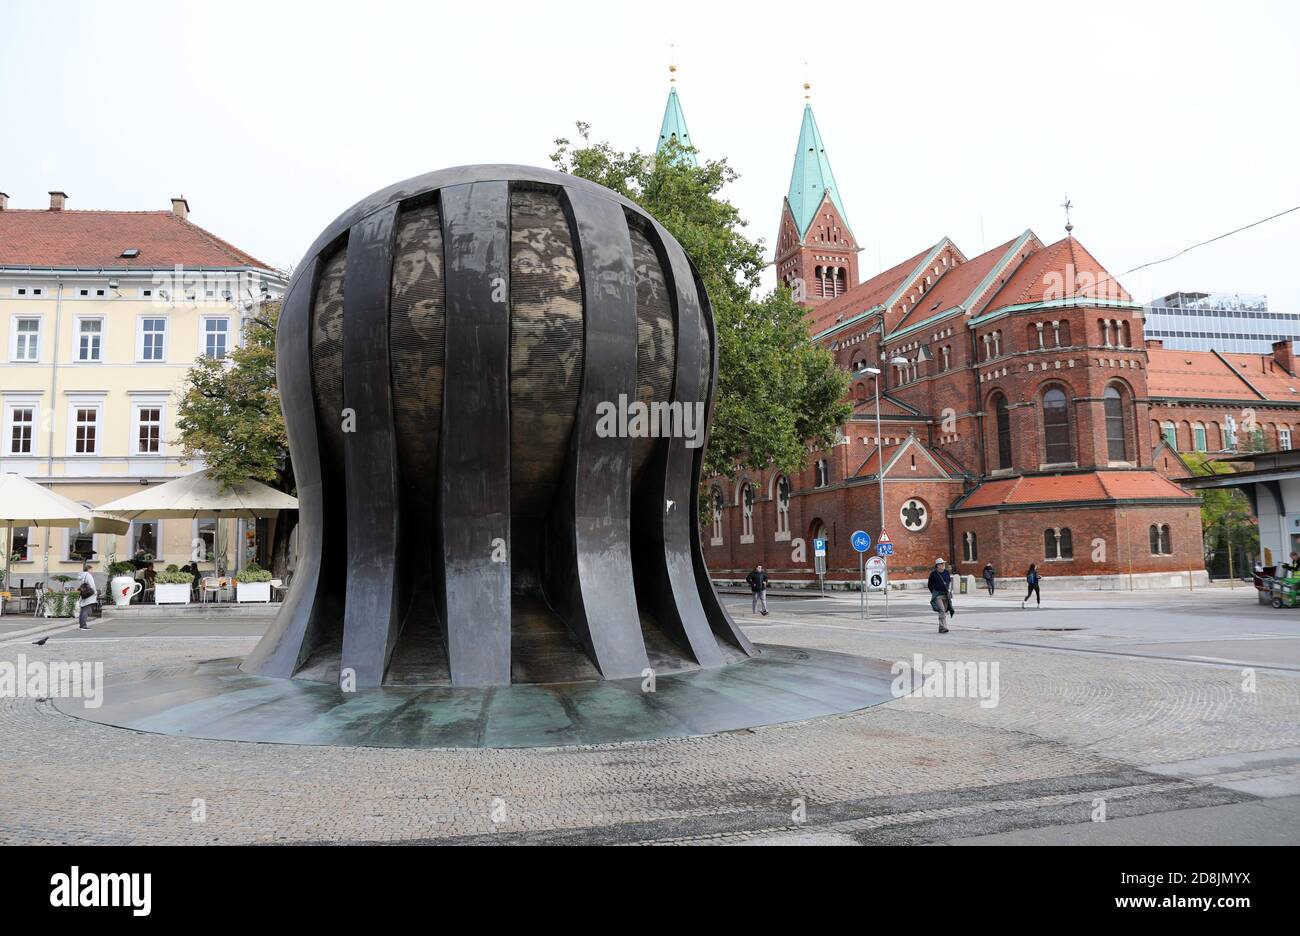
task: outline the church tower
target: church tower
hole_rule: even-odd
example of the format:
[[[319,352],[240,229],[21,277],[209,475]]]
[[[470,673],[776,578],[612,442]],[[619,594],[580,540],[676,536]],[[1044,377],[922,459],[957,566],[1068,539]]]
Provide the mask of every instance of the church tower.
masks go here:
[[[682,147],[693,147],[675,84],[676,64],[671,64],[670,69],[670,90],[656,149],[656,153],[660,152],[671,139],[676,139]],[[679,162],[698,165],[695,153],[681,153],[678,158]]]
[[[788,193],[785,199],[776,245],[775,264],[778,279],[795,290],[797,300],[812,307],[844,293],[858,284],[858,246],[849,224],[808,96],[809,84],[805,83],[805,109]]]

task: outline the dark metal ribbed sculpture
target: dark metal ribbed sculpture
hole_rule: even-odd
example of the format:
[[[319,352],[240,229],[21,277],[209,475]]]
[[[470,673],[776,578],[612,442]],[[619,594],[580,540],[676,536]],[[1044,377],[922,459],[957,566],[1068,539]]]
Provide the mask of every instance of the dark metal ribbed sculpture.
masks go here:
[[[277,339],[278,375],[300,503],[297,561],[292,587],[273,625],[243,665],[246,672],[332,681],[348,673],[358,687],[415,684],[476,686],[623,678],[724,665],[754,653],[710,586],[700,547],[697,499],[704,437],[611,432],[601,416],[613,405],[681,404],[677,412],[711,414],[717,344],[707,296],[681,246],[645,211],[605,188],[566,174],[515,165],[458,167],[421,176],[376,193],[344,213],[317,239],[294,276],[284,300]]]

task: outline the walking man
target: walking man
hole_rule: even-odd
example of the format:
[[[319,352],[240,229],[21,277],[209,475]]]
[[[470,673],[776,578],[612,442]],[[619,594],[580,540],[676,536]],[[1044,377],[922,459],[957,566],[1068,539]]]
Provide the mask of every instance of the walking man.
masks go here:
[[[85,562],[77,583],[79,598],[78,604],[79,612],[79,629],[89,629],[88,618],[91,606],[99,602],[97,587],[93,575],[90,571],[93,565],[89,562]]]
[[[758,612],[761,605],[761,614],[766,617],[768,610],[766,599],[766,592],[768,585],[768,577],[762,565],[758,564],[747,576],[746,580],[751,588],[752,596],[752,611]]]
[[[990,561],[985,566],[982,572],[982,576],[990,596],[994,595],[995,587],[995,570]]]
[[[947,570],[945,560],[941,557],[936,560],[928,579],[927,586],[931,594],[931,608],[938,614],[939,634],[948,633],[947,622],[951,607],[951,573]]]
[[[1026,575],[1026,580],[1028,588],[1027,595],[1022,601],[1022,608],[1025,607],[1030,596],[1035,597],[1037,607],[1041,607],[1040,576],[1036,569],[1036,564],[1031,564]]]

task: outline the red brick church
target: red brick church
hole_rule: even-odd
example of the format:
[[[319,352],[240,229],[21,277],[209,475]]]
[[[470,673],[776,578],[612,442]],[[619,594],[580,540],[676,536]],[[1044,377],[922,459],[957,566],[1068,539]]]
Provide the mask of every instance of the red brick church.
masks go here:
[[[859,278],[858,246],[810,104],[805,105],[789,191],[782,206],[775,256],[776,274],[805,302],[810,332],[852,376],[853,413],[832,450],[813,454],[809,469],[790,477],[770,470],[712,482],[716,519],[704,532],[705,557],[717,581],[736,580],[761,561],[776,582],[813,579],[813,538],[826,538],[828,580],[855,579],[859,561],[849,542],[853,530],[888,530],[896,546],[889,573],[893,581],[921,579],[940,555],[958,572],[976,575],[991,562],[1000,576],[1021,577],[1031,562],[1047,577],[1079,577],[1105,587],[1154,587],[1206,581],[1199,500],[1171,480],[1191,474],[1178,452],[1232,452],[1248,442],[1272,450],[1291,447],[1291,431],[1300,431],[1300,386],[1288,343],[1278,343],[1272,356],[1167,350],[1143,337],[1142,308],[1073,235],[1047,244],[1031,230],[973,257],[945,236],[865,282]],[[880,379],[880,431],[876,431],[876,379]],[[879,503],[882,476],[885,500],[883,523]]]

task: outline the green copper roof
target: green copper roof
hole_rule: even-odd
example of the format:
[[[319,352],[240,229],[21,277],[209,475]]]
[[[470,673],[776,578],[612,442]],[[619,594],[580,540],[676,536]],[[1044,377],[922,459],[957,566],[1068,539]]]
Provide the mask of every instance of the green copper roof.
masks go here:
[[[693,147],[675,85],[670,90],[656,150],[657,153],[665,146],[669,139],[675,137],[682,147]],[[695,155],[691,153],[682,153],[679,159],[693,165],[698,165]]]
[[[806,104],[788,195],[788,200],[801,237],[806,235],[824,196],[827,192],[846,226],[848,221],[816,121],[810,104]]]

